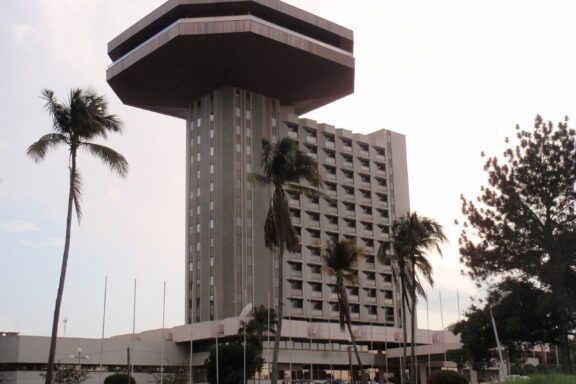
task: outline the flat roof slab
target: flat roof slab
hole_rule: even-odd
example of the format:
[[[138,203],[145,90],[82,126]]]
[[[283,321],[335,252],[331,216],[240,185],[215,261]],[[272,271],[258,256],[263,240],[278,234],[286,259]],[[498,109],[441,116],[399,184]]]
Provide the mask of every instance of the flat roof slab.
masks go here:
[[[180,19],[156,34],[115,61],[107,70],[107,79],[110,85],[125,104],[178,117],[186,118],[188,103],[222,86],[235,86],[280,99],[282,105],[294,105],[298,114],[307,112],[352,93],[354,88],[354,58],[350,52],[286,29],[251,15]]]

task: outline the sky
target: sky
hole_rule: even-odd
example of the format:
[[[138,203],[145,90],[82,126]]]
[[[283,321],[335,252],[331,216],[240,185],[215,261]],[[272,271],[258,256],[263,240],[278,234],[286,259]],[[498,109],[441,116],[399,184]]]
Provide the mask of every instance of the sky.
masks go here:
[[[26,0],[3,2],[0,17],[0,62],[3,72],[0,87],[0,329],[31,335],[49,335],[62,255],[67,197],[67,153],[63,148],[53,151],[38,165],[25,155],[26,148],[52,128],[39,93],[47,87],[64,99],[71,87],[90,87],[108,98],[110,111],[120,116],[125,127],[123,135],[111,135],[105,144],[124,154],[131,166],[127,179],[120,179],[96,159],[81,153],[78,163],[83,177],[83,218],[80,226],[75,221],[61,319],[67,319],[65,336],[97,337],[101,335],[105,276],[108,280],[105,335],[131,333],[134,284],[137,280],[136,331],[162,327],[162,285],[166,282],[165,327],[180,325],[184,320],[184,226],[185,168],[184,121],[122,105],[105,81],[105,70],[111,62],[106,53],[106,43],[161,4],[163,0]],[[505,137],[513,137],[515,124],[528,129],[537,113],[555,122],[576,114],[576,54],[574,46],[576,3],[571,1],[489,0],[481,1],[285,0],[291,4],[354,30],[356,77],[354,94],[305,115],[309,118],[365,134],[383,127],[406,135],[411,209],[442,223],[450,243],[443,247],[443,256],[430,254],[436,283],[429,293],[429,326],[434,329],[456,322],[471,300],[482,295],[466,275],[462,275],[457,246],[459,231],[453,220],[460,217],[460,194],[475,199],[486,179],[480,154],[501,155]],[[427,327],[426,305],[422,300],[418,311],[420,327]],[[441,292],[443,304],[441,317],[439,299]]]

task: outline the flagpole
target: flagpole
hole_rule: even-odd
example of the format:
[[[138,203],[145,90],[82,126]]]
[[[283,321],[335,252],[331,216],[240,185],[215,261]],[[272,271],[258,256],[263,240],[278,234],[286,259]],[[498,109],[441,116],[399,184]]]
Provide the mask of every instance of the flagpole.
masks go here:
[[[103,347],[105,332],[105,323],[106,311],[107,289],[107,276],[105,276],[104,295],[103,313],[102,322],[102,331],[101,335],[100,352],[100,361],[99,380],[102,384],[103,358]]]
[[[426,308],[427,326],[427,330],[428,336],[427,334],[428,342],[432,345],[432,341],[430,335],[429,315],[429,309],[428,294],[426,291]],[[428,376],[430,376],[431,372],[431,356],[429,351],[428,356]]]
[[[133,314],[132,331],[131,350],[132,356],[131,363],[129,367],[129,368],[132,374],[134,372],[133,371],[135,356],[134,346],[135,342],[135,324],[136,308],[137,286],[137,281],[135,277],[134,281],[133,302]]]
[[[439,289],[439,299],[440,305],[441,323],[443,333],[445,331],[444,326],[443,312],[442,299],[441,292]],[[444,361],[446,361],[446,352],[444,352]]]
[[[459,296],[459,292],[458,288],[456,292],[457,294],[457,301],[458,317],[458,322],[460,322],[460,305]]]
[[[164,334],[165,322],[165,308],[166,286],[166,282],[164,282],[163,285],[163,294],[162,315],[162,325],[161,338],[162,336],[161,343],[161,355],[160,376],[160,384],[163,384],[164,361],[164,346],[165,338]]]
[[[388,368],[388,364],[387,345],[387,319],[385,319],[384,329],[384,333],[385,355],[385,367],[386,377],[386,381],[388,381],[388,373],[389,375]]]

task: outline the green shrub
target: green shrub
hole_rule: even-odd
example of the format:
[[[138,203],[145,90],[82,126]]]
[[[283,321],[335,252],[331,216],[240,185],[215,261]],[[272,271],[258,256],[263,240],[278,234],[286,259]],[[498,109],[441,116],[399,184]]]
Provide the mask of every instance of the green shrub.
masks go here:
[[[128,375],[124,373],[117,373],[109,376],[105,378],[104,383],[105,384],[127,384],[128,380]],[[130,377],[130,384],[136,384],[134,377]]]
[[[431,374],[428,379],[427,384],[468,384],[467,379],[461,374],[457,372],[448,370],[440,370],[442,371],[437,371]]]

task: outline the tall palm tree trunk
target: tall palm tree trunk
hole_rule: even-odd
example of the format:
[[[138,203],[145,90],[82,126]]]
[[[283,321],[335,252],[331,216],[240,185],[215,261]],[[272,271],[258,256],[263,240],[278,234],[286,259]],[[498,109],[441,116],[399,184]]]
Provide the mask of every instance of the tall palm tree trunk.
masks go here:
[[[271,380],[271,384],[277,384],[278,376],[278,360],[282,326],[283,318],[283,312],[284,304],[283,299],[284,295],[283,293],[284,289],[283,285],[283,267],[284,269],[283,261],[284,247],[282,243],[280,244],[278,257],[279,267],[279,271],[278,275],[279,285],[277,303],[277,323],[276,332],[274,340],[274,344],[272,365]]]
[[[415,334],[416,312],[416,286],[415,282],[416,277],[415,272],[416,263],[414,254],[412,254],[411,259],[412,268],[411,273],[412,274],[411,279],[412,283],[411,288],[411,301],[410,305],[412,309],[411,312],[411,359],[410,380],[410,384],[417,384],[417,374],[416,369],[417,369],[415,349]]]
[[[400,376],[401,384],[404,384],[405,376],[406,365],[407,351],[407,346],[406,342],[407,338],[406,310],[406,304],[405,291],[404,287],[401,287],[402,318],[403,338],[403,355],[400,368],[401,368]]]
[[[352,325],[349,317],[347,320],[347,326],[351,340],[353,349],[356,357],[359,372],[363,372],[363,368],[361,360],[354,335],[352,329]],[[352,383],[354,383],[353,375],[351,375],[352,379]]]
[[[45,384],[51,384],[53,380],[54,365],[56,349],[60,311],[64,288],[70,246],[71,232],[72,212],[75,192],[74,191],[74,182],[76,171],[76,150],[74,147],[71,151],[70,182],[67,212],[66,229],[64,249],[61,268],[59,284],[53,318],[52,330],[49,354],[47,371],[46,373]]]
[[[342,297],[343,310],[345,311],[346,323],[346,328],[348,328],[348,333],[352,342],[352,348],[354,348],[354,353],[356,356],[356,360],[358,364],[358,369],[362,372],[362,361],[358,352],[358,347],[356,344],[356,338],[352,329],[352,320],[350,317],[350,308],[348,300],[348,295],[346,292],[346,288],[342,276],[338,276],[338,281],[337,283],[340,288],[341,293]],[[350,372],[351,377],[354,383],[354,375]]]
[[[340,288],[341,293],[341,297],[343,304],[343,310],[345,310],[345,315],[346,323],[356,358],[358,366],[359,372],[363,372],[362,362],[359,354],[356,342],[355,336],[353,333],[351,320],[348,299],[342,276],[338,276],[338,281],[337,283]],[[353,372],[350,372],[352,381],[354,384],[354,377]]]

